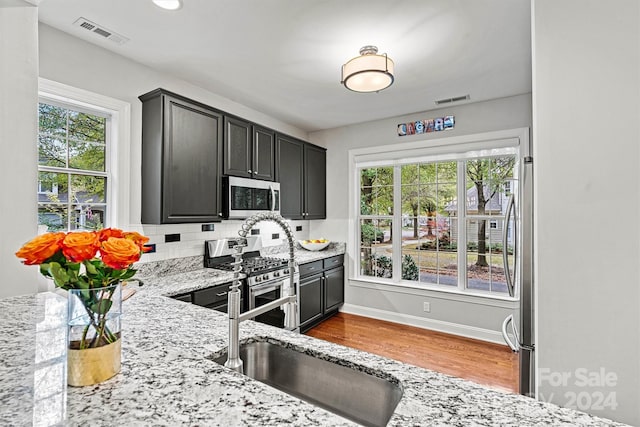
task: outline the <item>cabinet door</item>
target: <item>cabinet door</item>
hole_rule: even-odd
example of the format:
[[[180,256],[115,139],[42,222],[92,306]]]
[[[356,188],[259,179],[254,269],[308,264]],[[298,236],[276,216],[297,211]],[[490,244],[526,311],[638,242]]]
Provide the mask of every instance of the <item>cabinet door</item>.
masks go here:
[[[250,123],[236,118],[224,116],[224,127],[225,131],[224,138],[224,159],[223,174],[249,178],[253,177],[251,160],[252,142],[252,128]]]
[[[311,324],[322,317],[323,313],[322,282],[322,275],[314,275],[300,280],[299,291],[300,326],[301,330],[306,326]]]
[[[208,222],[219,218],[220,204],[219,160],[221,156],[220,147],[222,132],[222,116],[213,110],[169,96],[165,96],[164,133],[165,137],[162,182],[162,223]]]
[[[263,128],[257,126],[253,126],[253,159],[252,163],[253,177],[259,179],[271,181],[275,180],[275,135],[273,131]]]
[[[304,183],[305,215],[305,219],[326,219],[326,150],[306,143],[304,155],[305,177]]]
[[[303,219],[303,176],[304,144],[300,141],[278,136],[276,146],[276,181],[280,182],[281,196],[281,215],[286,218],[293,219]]]
[[[325,294],[324,315],[338,308],[344,301],[344,267],[340,267],[326,271],[324,276]]]

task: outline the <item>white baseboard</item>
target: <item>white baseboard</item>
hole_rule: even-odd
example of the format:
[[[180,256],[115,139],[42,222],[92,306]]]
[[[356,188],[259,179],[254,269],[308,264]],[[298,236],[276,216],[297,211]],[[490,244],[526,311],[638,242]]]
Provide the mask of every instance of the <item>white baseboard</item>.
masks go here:
[[[484,341],[507,346],[500,331],[496,331],[470,326],[458,324],[432,319],[388,311],[362,306],[345,303],[340,309],[341,312],[407,325],[450,334]]]

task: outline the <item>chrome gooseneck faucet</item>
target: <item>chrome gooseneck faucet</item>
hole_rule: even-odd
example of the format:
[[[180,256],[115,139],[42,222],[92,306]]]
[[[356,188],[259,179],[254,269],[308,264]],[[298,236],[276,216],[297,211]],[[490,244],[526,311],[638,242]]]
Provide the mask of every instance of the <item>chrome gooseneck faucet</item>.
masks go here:
[[[234,277],[228,296],[229,335],[228,352],[228,358],[224,365],[243,374],[243,362],[239,356],[239,323],[280,306],[285,305],[285,329],[292,330],[297,329],[297,304],[295,290],[294,238],[289,224],[279,215],[273,212],[266,212],[254,215],[246,219],[238,233],[241,238],[235,248],[233,267]],[[289,244],[289,287],[283,289],[281,298],[244,313],[240,314],[240,284],[239,277],[242,261],[242,250],[246,245],[246,236],[255,224],[262,221],[272,221],[278,223],[285,233]]]

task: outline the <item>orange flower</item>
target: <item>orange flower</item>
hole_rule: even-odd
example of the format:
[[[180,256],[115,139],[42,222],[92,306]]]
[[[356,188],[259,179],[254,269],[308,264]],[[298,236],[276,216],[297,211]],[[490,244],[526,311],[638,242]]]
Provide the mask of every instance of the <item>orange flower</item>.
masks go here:
[[[85,231],[83,232],[71,232],[67,234],[62,244],[63,248],[62,250],[65,257],[73,262],[80,262],[91,259],[96,255],[99,245],[98,235],[94,232],[89,232]]]
[[[140,247],[132,240],[125,238],[110,237],[106,241],[102,242],[100,249],[103,263],[111,268],[120,270],[128,268],[130,265],[139,260],[141,253]]]
[[[20,250],[16,252],[16,256],[20,258],[24,258],[24,265],[32,265],[41,264],[55,254],[61,247],[66,234],[62,232],[53,232],[37,236],[33,239],[25,244]]]
[[[145,252],[151,249],[152,248],[145,248],[144,246],[149,240],[149,238],[140,234],[137,232],[132,231],[130,232],[125,232],[123,237],[132,241],[138,246],[141,251]]]
[[[124,237],[124,233],[121,229],[113,228],[107,228],[100,230],[98,233],[98,238],[100,242],[106,241],[109,237],[115,237],[120,238]]]

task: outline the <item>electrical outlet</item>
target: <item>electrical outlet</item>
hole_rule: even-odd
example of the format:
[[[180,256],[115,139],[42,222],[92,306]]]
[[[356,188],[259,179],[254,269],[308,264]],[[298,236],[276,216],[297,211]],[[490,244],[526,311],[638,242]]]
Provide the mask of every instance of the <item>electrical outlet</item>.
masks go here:
[[[279,233],[272,233],[272,239],[279,239]]]
[[[256,229],[254,228],[250,230],[250,234],[253,235],[260,235],[260,229]]]
[[[145,250],[146,248],[145,253],[155,253],[156,251],[156,244],[145,244],[144,246]]]
[[[302,231],[303,227],[302,229],[302,226],[296,226],[296,231]]]
[[[215,227],[214,224],[202,224],[201,229],[204,232],[211,231],[215,231]]]
[[[179,242],[180,240],[180,234],[178,233],[174,234],[165,234],[165,243],[175,242]]]
[[[430,302],[423,302],[423,311],[426,312],[430,312]]]

